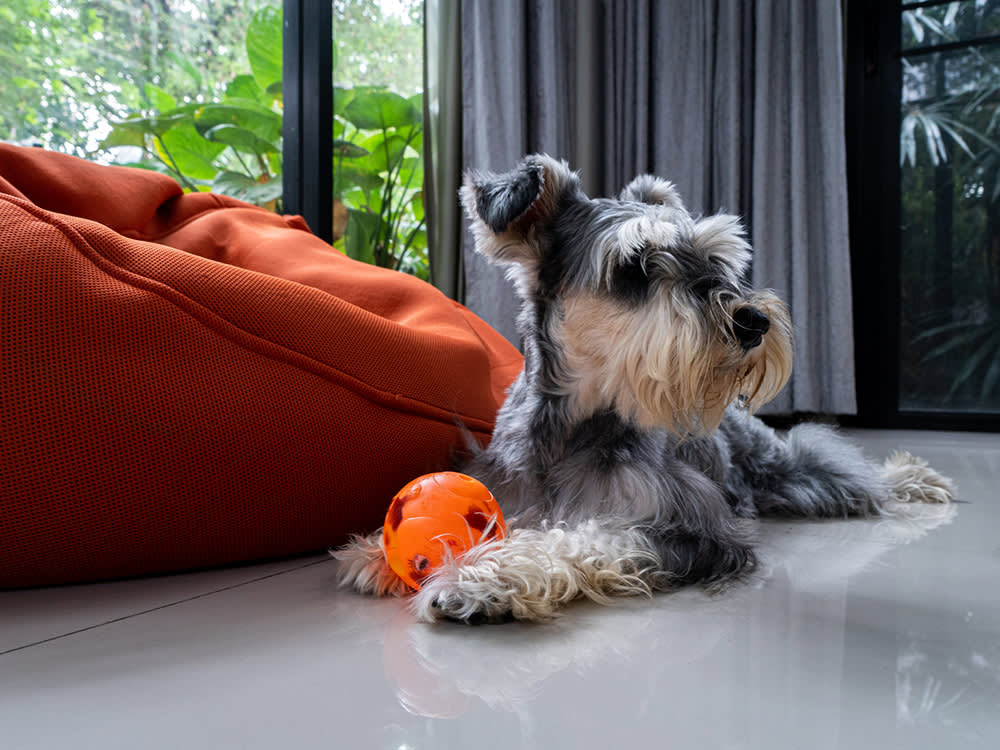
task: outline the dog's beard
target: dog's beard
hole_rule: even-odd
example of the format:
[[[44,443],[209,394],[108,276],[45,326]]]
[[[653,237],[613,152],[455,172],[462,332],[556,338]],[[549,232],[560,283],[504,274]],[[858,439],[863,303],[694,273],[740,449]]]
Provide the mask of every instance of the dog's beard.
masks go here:
[[[732,311],[737,307],[732,300],[719,300],[705,311],[667,298],[634,309],[593,295],[580,295],[566,301],[560,326],[565,358],[565,392],[580,417],[609,407],[642,428],[665,428],[681,436],[710,434],[718,427],[728,406],[735,403],[753,412],[775,397],[790,377],[792,364],[792,340],[790,319],[783,303],[769,292],[738,300],[739,306],[753,305],[770,318],[771,326],[760,345],[744,352],[732,335]]]

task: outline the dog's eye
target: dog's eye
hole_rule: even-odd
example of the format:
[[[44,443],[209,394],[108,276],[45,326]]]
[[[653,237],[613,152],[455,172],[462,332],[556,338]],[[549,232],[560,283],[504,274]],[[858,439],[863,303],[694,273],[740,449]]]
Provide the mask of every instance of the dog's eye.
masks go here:
[[[614,267],[609,278],[610,292],[616,297],[635,303],[639,303],[646,299],[650,288],[650,278],[647,267],[640,256],[635,256],[623,263]]]
[[[700,300],[708,300],[710,294],[718,285],[718,280],[710,277],[701,277],[690,284],[689,289],[692,294]]]

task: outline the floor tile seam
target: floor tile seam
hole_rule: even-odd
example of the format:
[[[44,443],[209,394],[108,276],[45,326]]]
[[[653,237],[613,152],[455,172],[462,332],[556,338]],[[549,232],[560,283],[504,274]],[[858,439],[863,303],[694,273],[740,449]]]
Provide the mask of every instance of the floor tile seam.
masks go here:
[[[23,650],[94,630],[134,618],[139,617],[253,584],[262,581],[298,571],[317,565],[330,562],[333,558],[321,558],[297,566],[276,571],[250,579],[193,595],[99,622],[64,633],[48,637],[25,644],[0,651],[0,657]]]

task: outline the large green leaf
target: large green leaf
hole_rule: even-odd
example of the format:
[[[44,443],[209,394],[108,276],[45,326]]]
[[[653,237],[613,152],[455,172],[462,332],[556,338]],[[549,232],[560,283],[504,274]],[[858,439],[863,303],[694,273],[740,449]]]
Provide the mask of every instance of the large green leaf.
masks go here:
[[[421,119],[421,112],[409,101],[396,93],[385,91],[363,91],[355,96],[344,108],[344,116],[359,129],[368,130],[377,130],[402,127],[418,124]]]
[[[236,76],[226,87],[225,94],[227,99],[244,99],[258,101],[261,96],[262,90],[254,77],[248,74],[242,74]]]
[[[160,87],[150,83],[146,83],[144,90],[147,99],[153,108],[161,112],[172,110],[176,107],[176,100],[170,94]]]
[[[192,120],[191,113],[173,111],[173,113],[165,113],[158,115],[146,117],[142,116],[133,116],[113,122],[113,126],[119,130],[156,136],[164,134],[173,128]]]
[[[422,153],[423,147],[422,129],[419,124],[414,126],[397,129],[394,132],[407,140],[409,147],[419,154]]]
[[[249,131],[265,141],[275,142],[280,138],[282,130],[282,116],[269,108],[249,99],[230,98],[219,104],[207,104],[199,108],[195,114],[195,126],[203,135],[218,125],[234,125]]]
[[[246,39],[246,50],[253,74],[261,88],[267,88],[276,82],[280,82],[282,77],[282,12],[278,7],[266,6],[255,13],[248,28]]]
[[[346,253],[349,257],[371,264],[375,264],[374,245],[381,223],[381,219],[378,215],[355,209],[350,209],[344,239]]]
[[[367,192],[362,189],[357,192],[352,192],[347,195],[347,201],[348,205],[354,205],[357,207],[364,207],[368,210],[387,217],[387,212],[383,211],[383,194],[380,188],[367,191]]]
[[[283,166],[283,154],[279,151],[266,154],[264,157],[266,160],[271,175],[275,177],[281,177]]]
[[[283,80],[278,80],[266,87],[265,92],[270,100],[279,102],[279,103],[283,101]]]
[[[100,148],[105,149],[116,147],[125,146],[138,147],[143,148],[145,145],[145,134],[138,130],[120,127],[119,125],[115,125],[107,137],[100,143]]]
[[[397,183],[409,190],[422,190],[424,177],[423,162],[422,158],[405,158],[398,174]]]
[[[342,164],[335,168],[333,190],[334,196],[339,196],[352,187],[358,187],[365,191],[379,190],[383,183],[382,177],[346,164]]]
[[[347,106],[353,99],[355,95],[355,90],[350,88],[346,88],[335,86],[333,88],[333,112],[335,116],[343,116]]]
[[[212,163],[226,147],[222,144],[210,142],[201,136],[192,125],[186,124],[169,131],[162,136],[162,145],[156,142],[155,147],[163,160],[172,167],[175,165],[183,175],[194,180],[212,180],[219,169]]]
[[[204,138],[213,142],[226,145],[244,153],[257,154],[276,153],[279,149],[277,145],[258,136],[251,131],[235,125],[225,124],[219,124],[204,132]]]
[[[360,143],[371,155],[355,162],[358,168],[372,173],[379,174],[395,170],[405,155],[407,147],[407,141],[403,136],[393,133],[386,137],[379,133],[361,141]]]
[[[414,217],[418,222],[425,218],[424,197],[423,191],[421,190],[414,195],[410,202],[410,206]]]

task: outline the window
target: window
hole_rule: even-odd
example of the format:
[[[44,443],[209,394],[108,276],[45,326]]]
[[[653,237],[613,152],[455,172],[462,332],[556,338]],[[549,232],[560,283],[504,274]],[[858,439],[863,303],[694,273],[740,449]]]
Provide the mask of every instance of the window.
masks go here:
[[[427,280],[428,274],[427,244],[423,208],[423,131],[423,0],[333,0],[333,81],[334,85],[333,124],[333,244],[352,258],[409,272]]]
[[[995,428],[1000,424],[1000,4],[994,0],[965,0],[961,2],[851,3],[848,7],[849,49],[849,148],[855,156],[851,178],[852,230],[859,396],[862,416],[872,423],[921,426]]]
[[[138,166],[170,174],[189,190],[212,190],[281,210],[281,6],[258,0],[227,1],[181,0],[136,4],[66,0],[43,3],[15,0],[1,9],[5,79],[14,82],[0,93],[0,131],[5,139],[54,149],[101,162]]]
[[[220,192],[273,210],[303,213],[314,231],[354,258],[428,277],[428,267],[423,200],[422,122],[423,40],[423,0],[334,0],[328,5],[310,0],[166,0],[154,3],[12,0],[0,8],[0,67],[13,85],[0,88],[0,138],[59,150],[92,160],[158,170],[175,178],[186,190]]]
[[[928,6],[908,6],[902,11],[901,170],[901,333],[900,410],[940,410],[1000,413],[1000,179],[1000,42],[988,40],[1000,31],[1000,13],[989,3],[970,1]]]

